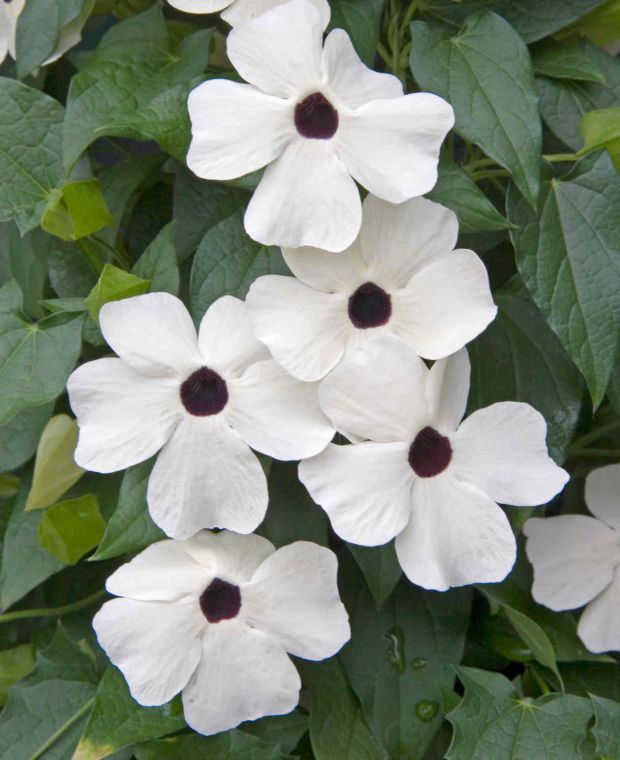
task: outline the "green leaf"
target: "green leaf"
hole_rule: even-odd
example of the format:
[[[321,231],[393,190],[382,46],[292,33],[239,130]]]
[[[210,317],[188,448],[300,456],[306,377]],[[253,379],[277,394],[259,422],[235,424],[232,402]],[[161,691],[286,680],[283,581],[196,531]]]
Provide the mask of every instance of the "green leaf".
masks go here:
[[[620,107],[611,108],[592,111],[584,115],[580,124],[580,130],[584,140],[584,144],[579,154],[586,154],[592,151],[603,148],[607,149],[618,171],[620,171]]]
[[[326,546],[328,542],[328,522],[325,512],[316,505],[298,479],[297,474],[297,463],[283,462],[273,460],[268,477],[269,495],[269,509],[259,531],[261,535],[268,539],[278,548],[299,540],[307,540]]]
[[[53,504],[83,476],[84,470],[77,466],[74,460],[74,454],[78,438],[77,421],[64,414],[53,416],[47,423],[40,438],[36,456],[32,484],[25,507],[27,511],[47,508]]]
[[[617,212],[620,202],[620,179],[608,155],[603,153],[582,159],[569,174],[545,181],[541,191],[538,215],[521,199],[511,186],[508,195],[508,217],[520,228],[511,231],[519,271],[535,302],[585,378],[595,406],[599,404],[605,393],[615,359],[617,334],[620,329],[620,307],[617,297],[620,286],[620,228],[617,223]]]
[[[620,35],[620,0],[607,0],[584,18],[582,18],[576,26],[580,32],[584,34],[594,43],[598,45],[604,45],[615,42]]]
[[[158,738],[182,729],[185,725],[180,697],[160,707],[142,707],[131,697],[124,678],[117,668],[109,666],[103,676],[96,693],[92,712],[72,760],[100,760],[128,746]]]
[[[379,38],[381,18],[384,4],[383,0],[331,0],[331,12],[330,29],[341,28],[348,33],[359,56],[366,65],[372,67]]]
[[[510,171],[517,186],[532,205],[536,204],[539,186],[542,133],[536,91],[528,49],[520,37],[504,19],[490,12],[480,12],[468,17],[461,31],[451,38],[444,28],[421,22],[414,22],[411,27],[413,40],[411,67],[414,77],[422,89],[437,93],[449,101],[455,110],[455,130],[468,141],[475,143],[489,156]]]
[[[469,410],[482,408],[501,401],[520,401],[530,404],[544,415],[548,426],[547,442],[553,457],[562,463],[575,433],[581,407],[584,385],[581,376],[567,355],[558,338],[548,326],[539,310],[528,298],[496,293],[494,299],[498,307],[498,315],[485,331],[468,346],[472,367],[472,384],[469,399]]]
[[[586,40],[582,40],[578,45],[578,50],[589,59],[604,77],[604,84],[552,79],[543,77],[537,79],[542,117],[554,134],[573,150],[578,150],[583,142],[579,129],[581,117],[592,110],[616,106],[620,97],[620,62],[604,51]]]
[[[10,649],[0,651],[0,706],[5,705],[7,701],[9,688],[20,681],[31,672],[34,666],[34,662],[33,649],[31,643],[26,643]]]
[[[64,760],[71,757],[91,705],[96,686],[96,679],[91,658],[69,639],[62,628],[58,627],[49,645],[38,652],[34,671],[11,690],[8,702],[0,716],[0,760],[18,760],[43,757],[47,760]]]
[[[620,703],[597,696],[590,696],[591,702],[594,710],[595,722],[592,732],[596,741],[596,751],[603,760],[611,760],[620,757]]]
[[[152,139],[158,142],[162,149],[183,162],[191,134],[186,102],[189,91],[200,82],[208,60],[211,30],[202,30],[183,39],[177,49],[173,49],[161,9],[155,7],[115,25],[107,31],[94,53],[80,72],[73,77],[67,101],[67,111],[64,129],[64,163],[70,168],[92,141],[103,136],[125,136],[140,140]]]
[[[103,228],[114,224],[115,220],[108,210],[101,188],[96,179],[85,179],[66,183],[52,192],[41,220],[41,226],[45,231],[66,241],[76,240],[99,231]]]
[[[150,281],[150,291],[162,291],[177,295],[179,290],[180,280],[178,263],[173,239],[174,225],[173,222],[163,227],[138,260],[132,270],[133,274],[145,280]]]
[[[7,497],[16,494],[19,489],[20,479],[18,476],[9,473],[0,474],[0,497]]]
[[[402,576],[402,571],[396,555],[393,542],[377,547],[366,547],[349,544],[348,548],[362,571],[377,608],[380,609],[393,592]]]
[[[40,229],[35,229],[21,236],[17,225],[12,222],[0,224],[0,282],[16,281],[23,293],[23,309],[29,315],[38,318],[42,316],[42,310],[39,303],[43,297],[47,276],[47,260],[50,246],[52,239]]]
[[[424,754],[441,724],[444,713],[442,687],[452,687],[454,680],[454,667],[460,663],[468,625],[471,594],[470,589],[458,589],[442,593],[425,591],[402,580],[379,612],[371,595],[361,580],[359,572],[347,553],[340,552],[341,593],[350,617],[352,637],[340,656],[351,684],[362,705],[363,713],[373,733],[382,744],[391,760],[419,760]]]
[[[551,694],[536,700],[520,696],[510,681],[501,674],[468,668],[458,668],[458,675],[465,688],[465,694],[460,704],[447,716],[454,728],[453,740],[447,755],[447,760],[559,760],[581,760],[580,745],[586,736],[588,723],[592,714],[592,709],[587,699],[570,695]]]
[[[103,269],[96,285],[85,299],[85,304],[93,320],[98,321],[99,310],[106,303],[146,293],[150,287],[151,282],[110,264],[106,264]]]
[[[242,726],[243,731],[258,737],[266,743],[275,745],[283,752],[293,752],[304,734],[308,731],[309,722],[306,714],[297,709],[288,714],[279,716],[269,716],[258,720],[245,722]]]
[[[47,404],[39,407],[31,407],[23,410],[11,418],[11,420],[0,427],[0,471],[9,471],[15,469],[23,464],[32,457],[36,450],[40,436],[52,413],[53,405]]]
[[[303,660],[298,663],[304,685],[310,691],[311,697],[310,720],[310,739],[316,760],[383,760],[385,754],[365,723],[360,705],[353,693],[340,663],[335,657],[322,662],[312,663]]]
[[[459,219],[461,233],[467,233],[507,229],[511,226],[507,219],[494,207],[492,203],[463,169],[443,155],[440,159],[438,181],[433,189],[426,197],[446,206],[456,213]]]
[[[124,473],[116,510],[109,520],[98,548],[90,560],[100,560],[112,558],[127,553],[134,553],[165,537],[161,530],[154,524],[148,513],[146,498],[148,480],[153,464],[153,459],[129,468]]]
[[[0,221],[15,220],[22,234],[36,227],[39,223],[50,193],[62,177],[61,148],[61,134],[64,111],[62,105],[52,98],[37,90],[11,79],[0,77],[0,169]]]
[[[561,664],[560,668],[567,690],[571,693],[588,698],[592,693],[620,703],[620,669],[616,660],[611,658],[609,663],[587,662],[580,662]]]
[[[84,555],[98,544],[103,534],[105,527],[105,522],[101,514],[97,497],[90,494],[57,503],[45,512],[38,526],[38,539],[41,546],[53,556],[65,564],[73,565],[77,563]]]
[[[585,81],[587,82],[604,83],[605,78],[600,69],[580,44],[566,45],[548,41],[543,44],[534,48],[531,52],[533,66],[535,73],[553,78]]]
[[[16,37],[17,69],[18,78],[22,79],[54,54],[62,46],[64,41],[78,34],[94,7],[94,0],[57,0],[51,5],[48,0],[28,0],[18,20]]]
[[[200,319],[211,304],[222,295],[228,294],[244,298],[251,284],[258,276],[271,273],[284,274],[288,273],[279,249],[265,246],[251,239],[244,230],[242,212],[238,211],[209,229],[203,238],[194,257],[190,280],[190,307],[195,318]]]
[[[18,286],[13,281],[0,289],[0,386],[2,390],[0,397],[0,424],[6,423],[21,410],[31,406],[39,406],[55,399],[64,389],[66,381],[78,358],[81,347],[82,318],[75,315],[53,315],[33,324],[22,315],[22,296]]]
[[[293,760],[292,756],[281,753],[276,746],[267,744],[255,737],[238,730],[233,730],[213,736],[205,737],[194,734],[150,742],[134,747],[134,754],[137,760],[191,760],[201,758],[213,760]]]
[[[425,0],[424,7],[426,11],[451,24],[458,24],[471,13],[482,8],[487,8],[505,17],[528,43],[541,39],[554,33],[575,21],[593,9],[602,5],[606,0],[533,0],[521,0],[510,2],[502,0],[433,0]]]

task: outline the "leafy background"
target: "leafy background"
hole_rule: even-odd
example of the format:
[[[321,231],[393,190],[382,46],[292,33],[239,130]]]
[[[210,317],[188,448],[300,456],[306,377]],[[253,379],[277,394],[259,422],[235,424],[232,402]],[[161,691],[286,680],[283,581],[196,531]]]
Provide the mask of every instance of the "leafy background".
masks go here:
[[[547,611],[531,599],[531,571],[520,545],[518,564],[504,583],[439,593],[424,591],[403,580],[391,545],[372,550],[340,543],[297,480],[295,465],[269,461],[270,508],[261,532],[279,546],[301,537],[331,546],[339,553],[341,592],[351,618],[353,637],[337,658],[321,663],[298,662],[304,685],[300,707],[288,716],[266,718],[208,739],[187,730],[178,698],[160,708],[142,708],[131,699],[120,672],[108,664],[91,631],[91,617],[105,597],[104,579],[129,556],[163,536],[147,515],[145,496],[151,461],[106,477],[81,471],[71,460],[77,433],[63,388],[75,365],[107,353],[96,319],[104,302],[156,289],[181,295],[197,321],[212,301],[227,292],[243,297],[257,275],[287,271],[279,251],[249,240],[241,222],[256,175],[230,183],[200,182],[183,165],[189,139],[186,94],[204,78],[231,74],[224,52],[225,25],[212,16],[185,16],[150,0],[55,0],[52,15],[49,0],[30,0],[18,26],[17,65],[9,60],[0,68],[0,605],[0,760],[184,760],[195,757],[242,760],[437,760],[558,760],[620,758],[620,672],[616,655],[590,655],[577,638],[575,615]],[[346,28],[365,63],[400,76],[408,91],[431,90],[453,103],[457,124],[442,153],[439,183],[428,196],[454,209],[461,221],[462,245],[478,251],[488,267],[500,315],[470,347],[473,366],[472,410],[499,400],[526,400],[545,414],[552,454],[573,476],[565,492],[546,508],[549,514],[584,512],[583,481],[590,469],[620,459],[620,175],[620,62],[603,47],[620,38],[620,0],[332,0],[332,25]],[[39,66],[55,48],[62,24],[91,8],[81,45],[50,66]],[[531,510],[507,510],[516,534]]]

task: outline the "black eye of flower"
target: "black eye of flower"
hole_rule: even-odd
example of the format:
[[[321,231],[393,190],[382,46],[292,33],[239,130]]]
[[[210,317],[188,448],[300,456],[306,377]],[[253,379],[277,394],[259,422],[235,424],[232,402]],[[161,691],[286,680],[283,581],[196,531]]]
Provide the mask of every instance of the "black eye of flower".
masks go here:
[[[205,416],[217,414],[223,410],[228,401],[228,390],[225,380],[217,373],[205,366],[197,370],[184,381],[180,389],[180,394],[183,405],[189,413],[195,416]]]
[[[371,282],[367,282],[359,287],[349,298],[348,307],[348,315],[354,326],[361,329],[376,327],[386,324],[392,315],[391,297],[379,286]]]
[[[224,620],[231,619],[237,616],[241,607],[241,596],[239,587],[224,580],[216,577],[203,592],[200,597],[200,606],[203,613],[210,623],[216,623]]]
[[[308,96],[295,106],[295,125],[298,131],[303,137],[317,139],[331,139],[338,129],[338,113],[332,105],[322,94],[317,92]]]
[[[448,467],[452,457],[452,449],[449,439],[439,433],[431,427],[427,426],[418,433],[410,447],[408,457],[408,462],[416,474],[420,477],[426,478],[438,475]]]

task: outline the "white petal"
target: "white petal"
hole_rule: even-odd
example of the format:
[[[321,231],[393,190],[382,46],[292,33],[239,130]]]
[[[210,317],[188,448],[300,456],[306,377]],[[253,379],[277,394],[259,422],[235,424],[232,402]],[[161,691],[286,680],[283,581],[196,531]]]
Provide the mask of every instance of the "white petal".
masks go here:
[[[13,0],[9,3],[2,3],[2,8],[0,11],[0,27],[4,27],[6,37],[4,44],[7,48],[0,47],[0,63],[6,56],[7,52],[15,61],[16,57],[16,28],[18,19],[25,6],[25,0]],[[0,31],[0,39],[2,33]],[[2,45],[1,38],[0,45]]]
[[[360,238],[364,256],[369,266],[369,276],[389,289],[405,287],[420,268],[451,251],[456,244],[459,228],[457,217],[452,211],[441,205],[420,197],[395,205],[369,194],[363,203],[363,219]]]
[[[250,533],[261,523],[267,507],[268,497],[265,475],[258,460],[241,438],[220,418],[188,417],[178,427],[173,436],[160,453],[150,476],[147,493],[149,510],[154,521],[168,535],[175,538],[187,538],[203,528],[226,528],[241,533]]]
[[[70,403],[79,425],[79,439],[75,454],[76,462],[85,469],[106,473],[124,469],[147,459],[157,452],[169,439],[182,416],[178,381],[165,378],[149,378],[135,372],[121,359],[105,358],[83,364],[71,374],[67,384]]]
[[[294,104],[265,94],[251,85],[220,79],[213,79],[203,83],[190,92],[188,106],[192,127],[192,139],[187,156],[187,165],[196,175],[204,179],[225,180],[236,178],[262,168],[280,155],[288,142],[295,134],[293,115]]]
[[[232,26],[236,26],[254,18],[272,8],[283,4],[286,0],[235,0],[220,16]],[[323,24],[323,28],[327,27],[330,17],[330,8],[327,0],[309,0],[319,13]]]
[[[495,317],[497,310],[491,295],[486,267],[473,251],[457,250],[439,258],[418,271],[404,289],[392,293],[393,315],[389,325],[395,334],[409,342],[420,356],[429,359],[440,359],[457,351],[483,331]]]
[[[290,247],[313,246],[331,251],[342,251],[353,242],[359,231],[361,220],[361,204],[358,189],[342,161],[336,156],[330,141],[299,138],[290,143],[281,156],[266,169],[245,213],[245,229],[252,238],[264,244]],[[302,2],[307,0],[291,0],[291,3]]]
[[[358,238],[353,244],[343,251],[336,254],[310,247],[288,248],[283,248],[282,252],[287,265],[296,277],[309,286],[328,293],[341,292],[349,295],[356,290],[358,286],[368,281],[367,265],[362,255]]]
[[[219,577],[239,585],[250,580],[255,571],[267,557],[275,551],[273,544],[263,537],[253,534],[241,535],[228,531],[214,533],[207,531],[202,531],[183,542],[184,550],[197,562],[213,576]]]
[[[163,540],[149,546],[129,562],[117,569],[106,581],[106,589],[112,594],[142,601],[174,601],[183,597],[198,598],[213,578],[185,549],[183,542]]]
[[[44,61],[42,65],[48,65],[60,59],[66,52],[74,47],[80,42],[82,37],[81,33],[84,26],[91,14],[95,4],[95,0],[86,0],[83,4],[82,11],[71,21],[60,29],[60,34],[56,48],[54,52],[49,58]]]
[[[467,349],[462,349],[453,355],[435,362],[429,372],[426,387],[426,398],[433,424],[442,433],[453,433],[458,427],[465,414],[469,392],[471,367]]]
[[[299,463],[299,478],[315,501],[327,512],[334,530],[344,540],[366,546],[382,545],[402,531],[409,519],[411,511],[414,476],[407,460],[408,444],[365,442],[346,446],[329,445],[320,455]]]
[[[320,660],[334,655],[350,638],[350,629],[346,610],[340,600],[337,583],[338,564],[335,554],[330,550],[307,541],[299,541],[279,549],[261,564],[249,584],[242,588],[243,614],[250,624],[274,638],[285,650],[293,655],[313,660]]]
[[[595,653],[620,650],[620,570],[616,569],[613,582],[602,593],[587,606],[581,616],[578,627],[578,633],[584,644],[590,651]]]
[[[515,402],[500,402],[475,412],[463,421],[455,435],[451,438],[453,449],[453,461],[451,466],[459,478],[475,486],[497,502],[517,506],[533,506],[545,504],[563,488],[569,477],[567,472],[555,464],[548,455],[546,443],[546,422],[540,413],[528,404]]]
[[[319,380],[338,364],[344,353],[348,334],[353,329],[347,314],[347,297],[339,294],[327,294],[314,289],[293,278],[274,275],[260,277],[254,282],[247,296],[247,308],[257,337],[266,344],[277,362],[298,379],[305,381]]]
[[[406,441],[410,444],[418,430],[425,425],[428,419],[428,412],[424,397],[424,389],[428,372],[423,362],[411,347],[396,337],[383,335],[370,338],[354,353],[346,356],[322,383],[319,390],[319,400],[324,411],[338,430],[366,439],[383,442],[394,441]]]
[[[620,530],[620,464],[612,464],[600,468],[589,473],[586,479],[585,488],[585,500],[590,512],[611,527],[615,528]]]
[[[99,643],[110,659],[123,673],[133,697],[140,705],[149,706],[164,704],[185,687],[198,665],[201,654],[201,634],[205,627],[205,621],[197,599],[174,602],[156,602],[115,599],[104,604],[92,621]]]
[[[320,409],[317,393],[317,384],[298,381],[272,359],[251,365],[241,379],[230,385],[231,400],[225,412],[227,420],[245,442],[255,450],[281,460],[295,460],[314,455],[323,450],[333,437],[335,430]]]
[[[196,332],[190,316],[181,300],[167,293],[157,292],[138,296],[104,304],[98,316],[102,333],[111,348],[136,371],[149,376],[165,376],[176,377],[187,376],[201,365],[201,359],[198,352]]]
[[[251,629],[241,622],[234,620],[209,625],[203,641],[203,653],[201,662],[182,694],[185,719],[190,727],[202,734],[209,735],[233,728],[243,721],[256,719],[268,715],[278,715],[288,713],[297,705],[301,683],[298,673],[281,646],[261,632]]]
[[[608,586],[612,579],[615,566],[620,562],[620,545],[616,533],[598,520],[584,515],[571,514],[544,518],[531,518],[524,523],[523,532],[527,538],[526,554],[534,569],[533,596],[536,601],[556,611],[577,608],[587,603]]]
[[[231,0],[168,0],[168,3],[173,7],[187,13],[200,14],[215,13],[230,4]]]
[[[431,478],[417,479],[414,489],[412,517],[406,528],[396,539],[396,552],[403,571],[412,582],[425,588],[444,591],[451,587],[476,583],[499,582],[506,576],[514,564],[516,553],[516,543],[509,523],[503,511],[487,496],[466,484],[459,483],[449,475],[442,475]]]
[[[438,157],[441,144],[455,121],[451,106],[437,96],[426,93],[415,93],[399,98],[372,101],[352,112],[340,113],[340,126],[336,136],[339,152],[352,176],[373,194],[393,203],[399,203],[430,191],[436,183]]]
[[[256,362],[270,358],[269,352],[255,335],[244,302],[232,296],[223,296],[215,301],[209,308],[203,317],[200,325],[198,342],[201,354],[207,365],[226,375],[241,375],[246,368]]]
[[[317,8],[306,0],[291,0],[272,9],[252,20],[233,29],[227,38],[227,54],[234,67],[245,80],[267,93],[284,98],[302,97],[317,90],[321,81],[322,34],[325,27]]]
[[[403,96],[403,89],[400,80],[393,75],[376,72],[364,65],[357,54],[347,33],[341,29],[334,29],[325,39],[323,54],[323,68],[330,90],[336,94],[338,102],[353,109],[373,100],[397,98]]]

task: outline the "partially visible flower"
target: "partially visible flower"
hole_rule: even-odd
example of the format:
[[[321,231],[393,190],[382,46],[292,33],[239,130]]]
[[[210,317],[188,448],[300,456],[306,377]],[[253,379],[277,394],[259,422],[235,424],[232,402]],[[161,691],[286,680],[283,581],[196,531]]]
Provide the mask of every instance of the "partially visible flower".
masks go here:
[[[466,349],[438,362],[429,370],[408,344],[393,336],[376,336],[344,361],[323,381],[318,392],[322,408],[338,429],[360,442],[349,445],[329,445],[324,452],[299,464],[299,476],[315,501],[326,510],[336,533],[348,542],[369,546],[383,544],[394,538],[399,561],[408,579],[425,588],[439,590],[479,582],[498,582],[505,577],[514,563],[516,547],[510,524],[497,502],[519,506],[533,506],[547,502],[565,485],[569,475],[548,457],[545,440],[547,426],[542,416],[527,403],[501,402],[475,412],[462,422],[469,390],[470,366]]]
[[[302,540],[276,550],[268,540],[256,535],[242,536],[225,531],[215,535],[205,531],[186,541],[166,540],[152,545],[119,569],[106,582],[107,591],[120,597],[104,604],[92,621],[100,644],[127,680],[131,694],[138,703],[148,706],[164,704],[181,690],[186,722],[195,730],[208,735],[232,728],[244,721],[290,712],[298,703],[300,678],[287,653],[310,660],[321,660],[335,654],[350,638],[349,618],[337,592],[337,558],[329,549]]]
[[[123,469],[149,458],[161,449],[149,480],[147,498],[153,520],[171,537],[187,538],[202,528],[221,527],[247,534],[255,529],[264,517],[268,501],[266,480],[261,464],[249,447],[280,460],[294,460],[320,452],[335,432],[319,408],[316,386],[296,380],[270,358],[267,349],[253,335],[243,302],[228,295],[217,300],[203,316],[198,337],[189,314],[180,300],[166,293],[152,293],[103,305],[99,319],[104,337],[120,358],[104,358],[81,365],[68,380],[69,399],[80,428],[75,460],[84,469],[107,473]]]
[[[188,104],[192,125],[192,140],[187,157],[188,167],[201,178],[226,181],[267,166],[245,214],[246,231],[258,242],[290,247],[313,246],[332,251],[342,251],[355,240],[361,225],[361,202],[355,179],[376,196],[396,204],[429,191],[436,183],[439,148],[454,120],[453,110],[443,99],[428,93],[405,94],[398,78],[370,70],[360,61],[347,34],[341,29],[333,30],[322,45],[326,20],[308,0],[291,0],[230,31],[227,42],[228,57],[247,84],[215,78],[203,83],[190,93]]]
[[[391,334],[401,337],[421,356],[431,359],[442,358],[458,350],[482,331],[496,315],[485,266],[473,251],[453,250],[458,234],[458,220],[449,209],[423,198],[415,198],[396,206],[369,195],[363,205],[363,218],[360,236],[348,250],[337,255],[314,249],[283,249],[285,260],[297,278],[269,275],[258,278],[251,287],[247,300],[248,313],[258,338],[266,344],[277,361],[296,377],[308,381],[321,379],[344,357],[352,353],[370,337],[379,334]]]
[[[26,0],[0,0],[0,65],[8,54],[14,59],[16,58],[16,36],[18,19],[26,4]],[[50,64],[57,60],[69,50],[81,41],[81,30],[89,17],[94,5],[94,0],[89,0],[79,15],[60,30],[60,35],[55,51],[42,65]]]
[[[221,17],[231,25],[235,26],[252,19],[273,8],[288,1],[286,0],[168,0],[170,5],[186,13],[205,14],[221,11]],[[318,10],[326,28],[330,17],[330,9],[327,0],[309,0]]]
[[[586,503],[594,518],[576,513],[545,518],[529,519],[522,528],[527,537],[526,553],[534,569],[533,596],[536,601],[555,611],[575,609],[586,605],[579,622],[578,633],[587,648],[594,653],[620,649],[620,464],[613,464],[593,471],[586,477],[585,490]]]

